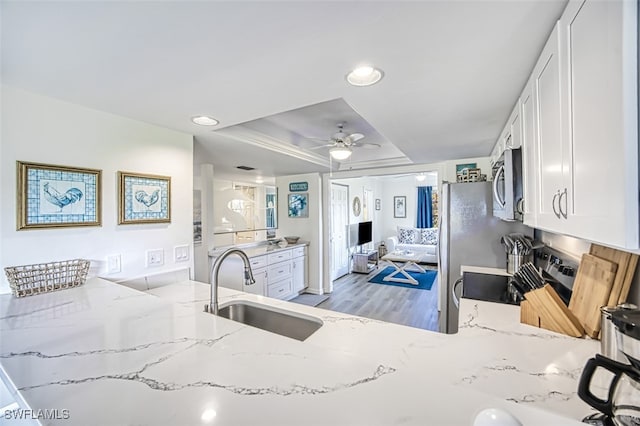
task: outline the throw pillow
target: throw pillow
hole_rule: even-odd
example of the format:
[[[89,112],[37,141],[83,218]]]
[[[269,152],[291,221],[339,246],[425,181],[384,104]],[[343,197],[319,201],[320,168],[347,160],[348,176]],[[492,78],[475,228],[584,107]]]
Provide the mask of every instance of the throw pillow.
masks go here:
[[[421,235],[420,244],[431,245],[436,245],[438,240],[438,228],[422,228],[420,233]]]
[[[398,227],[398,242],[401,244],[412,244],[416,243],[417,239],[417,231],[413,228],[406,228]]]

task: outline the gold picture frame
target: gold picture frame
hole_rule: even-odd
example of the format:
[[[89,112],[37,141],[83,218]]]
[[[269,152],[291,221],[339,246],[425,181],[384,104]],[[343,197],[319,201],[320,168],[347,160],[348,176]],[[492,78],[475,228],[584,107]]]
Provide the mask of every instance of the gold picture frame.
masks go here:
[[[17,230],[68,227],[93,226],[101,226],[101,184],[102,170],[17,161]]]
[[[166,176],[118,171],[118,224],[171,223],[171,176]]]

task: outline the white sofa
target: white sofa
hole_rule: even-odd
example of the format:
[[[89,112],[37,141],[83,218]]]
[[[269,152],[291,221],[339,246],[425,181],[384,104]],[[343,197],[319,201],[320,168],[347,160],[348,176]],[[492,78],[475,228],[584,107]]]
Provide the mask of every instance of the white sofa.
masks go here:
[[[397,234],[386,239],[386,244],[388,252],[399,250],[410,251],[427,255],[426,259],[426,263],[437,263],[438,228],[419,228],[397,227]]]

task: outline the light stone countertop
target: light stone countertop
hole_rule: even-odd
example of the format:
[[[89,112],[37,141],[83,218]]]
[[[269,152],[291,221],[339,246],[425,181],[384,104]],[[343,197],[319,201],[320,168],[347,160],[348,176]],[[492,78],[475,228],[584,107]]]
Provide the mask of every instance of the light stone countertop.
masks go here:
[[[229,246],[221,247],[209,250],[208,255],[211,257],[216,257],[229,248],[235,247],[241,249],[250,258],[293,248],[301,246],[306,246],[310,244],[305,241],[299,241],[294,244],[289,244],[283,241],[278,244],[264,244],[264,243],[247,246]]]
[[[599,350],[596,341],[576,339],[520,324],[517,307],[463,300],[460,333],[447,335],[343,314],[220,288],[222,304],[235,299],[245,299],[319,317],[325,325],[303,343],[201,312],[210,292],[207,284],[187,281],[153,289],[146,294],[100,279],[89,279],[85,285],[73,289],[20,299],[7,295],[0,295],[0,366],[31,409],[69,409],[68,420],[42,421],[46,424],[100,425],[145,424],[192,425],[206,424],[229,425],[471,425],[477,412],[493,406],[509,410],[527,425],[579,425],[578,420],[593,411],[576,396],[577,380],[585,361]]]

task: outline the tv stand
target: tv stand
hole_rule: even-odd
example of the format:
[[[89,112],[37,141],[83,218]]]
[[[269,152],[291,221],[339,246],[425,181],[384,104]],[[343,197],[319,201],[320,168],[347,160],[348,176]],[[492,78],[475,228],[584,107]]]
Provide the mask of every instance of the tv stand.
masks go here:
[[[353,268],[352,272],[356,273],[360,273],[367,274],[376,269],[378,265],[378,250],[372,250],[353,254]]]

